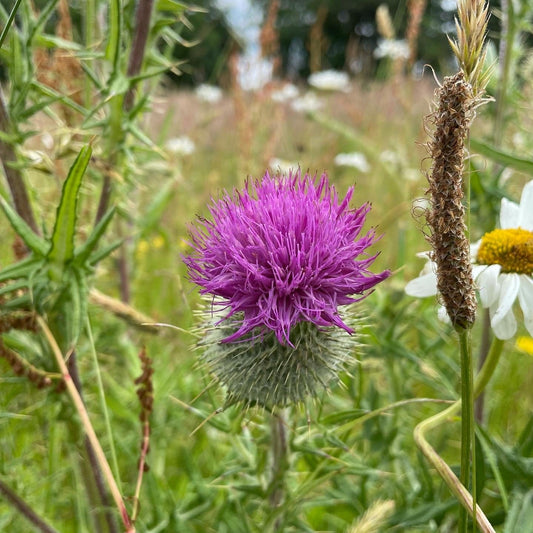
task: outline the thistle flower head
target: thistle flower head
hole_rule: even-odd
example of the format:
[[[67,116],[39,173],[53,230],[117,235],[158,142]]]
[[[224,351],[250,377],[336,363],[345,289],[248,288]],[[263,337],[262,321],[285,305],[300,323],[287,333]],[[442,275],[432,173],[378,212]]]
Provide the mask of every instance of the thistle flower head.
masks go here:
[[[211,219],[200,219],[199,224],[190,230],[193,249],[192,254],[184,259],[192,281],[201,287],[201,293],[212,295],[214,303],[227,311],[223,320],[233,317],[237,322],[231,333],[222,340],[226,343],[261,336],[271,330],[281,345],[292,345],[290,337],[291,328],[303,321],[319,327],[338,326],[351,334],[352,330],[339,316],[338,307],[360,301],[378,283],[390,275],[389,270],[374,275],[368,269],[377,256],[365,253],[376,240],[375,231],[361,232],[370,207],[367,203],[353,210],[349,205],[353,192],[352,187],[343,200],[339,200],[337,193],[325,174],[318,180],[299,171],[287,176],[272,177],[267,172],[262,180],[248,180],[244,189],[212,203],[210,207]]]

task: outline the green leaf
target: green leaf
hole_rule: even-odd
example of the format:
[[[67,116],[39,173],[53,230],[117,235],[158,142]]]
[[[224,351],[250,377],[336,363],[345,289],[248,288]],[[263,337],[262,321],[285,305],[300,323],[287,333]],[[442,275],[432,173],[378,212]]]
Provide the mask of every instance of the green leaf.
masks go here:
[[[156,5],[156,9],[160,11],[169,11],[175,13],[180,13],[186,10],[187,6],[183,3],[172,0],[157,0]]]
[[[334,425],[343,424],[354,420],[366,415],[369,411],[361,409],[350,409],[352,410],[341,411],[325,417],[319,422],[327,426]]]
[[[0,197],[0,205],[13,228],[29,249],[38,255],[43,256],[48,252],[49,246],[47,241],[36,234],[30,227],[2,197]]]
[[[57,212],[53,234],[51,239],[52,243],[50,251],[47,258],[61,270],[62,272],[66,263],[74,258],[74,238],[76,226],[77,214],[77,206],[80,188],[83,176],[91,157],[92,151],[91,146],[86,146],[81,150],[71,168],[63,187],[60,203]]]
[[[156,194],[153,199],[147,207],[144,216],[140,219],[139,224],[141,231],[141,237],[145,237],[155,229],[161,220],[164,211],[173,197],[175,192],[175,182],[168,180],[164,184]]]
[[[27,310],[32,308],[32,301],[30,293],[24,293],[23,295],[6,301],[2,303],[2,310],[5,311],[19,310],[22,309]]]
[[[88,259],[90,255],[96,247],[100,239],[103,235],[107,228],[116,210],[114,206],[105,214],[95,227],[85,243],[76,249],[75,254],[75,262],[81,267]]]
[[[499,490],[504,509],[508,510],[508,496],[502,474],[499,467],[496,455],[492,449],[491,444],[486,432],[479,426],[476,429],[476,442],[479,442],[493,475]]]
[[[7,22],[4,27],[0,36],[0,47],[1,47],[8,32],[14,20],[16,13],[21,2],[21,0],[16,0],[8,19]]]
[[[24,259],[14,264],[8,266],[0,271],[0,282],[22,278],[29,278],[32,272],[36,269],[39,264],[41,264],[41,260],[32,256]]]
[[[28,357],[32,359],[38,358],[42,358],[42,350],[41,345],[38,341],[35,336],[26,331],[13,329],[1,335],[2,340],[7,347],[17,353],[27,358]]]
[[[58,48],[66,50],[78,51],[82,49],[80,44],[49,34],[39,34],[35,40],[35,45],[36,43],[39,47],[52,48],[50,49]]]
[[[515,497],[504,527],[503,533],[521,533],[531,531],[531,526],[533,523],[533,489],[523,495],[515,494]]]
[[[486,143],[474,139],[470,139],[470,148],[474,151],[500,164],[514,169],[518,171],[533,175],[533,159],[522,158],[504,151],[496,148]]]
[[[40,12],[39,17],[33,26],[27,40],[28,44],[30,44],[35,36],[42,27],[44,27],[49,18],[51,17],[55,10],[56,5],[59,0],[50,0],[47,5],[41,8]]]
[[[65,353],[75,346],[85,322],[87,307],[88,289],[85,277],[81,273],[74,269],[69,269],[63,277],[61,286],[50,308],[46,310],[48,321],[53,334],[57,340],[62,352]],[[46,297],[46,290],[41,287],[42,292]]]
[[[125,239],[121,239],[97,251],[89,257],[89,266],[94,266],[122,245]]]
[[[9,293],[10,292],[16,291],[27,288],[28,284],[27,280],[21,280],[0,287],[0,295],[4,295]]]

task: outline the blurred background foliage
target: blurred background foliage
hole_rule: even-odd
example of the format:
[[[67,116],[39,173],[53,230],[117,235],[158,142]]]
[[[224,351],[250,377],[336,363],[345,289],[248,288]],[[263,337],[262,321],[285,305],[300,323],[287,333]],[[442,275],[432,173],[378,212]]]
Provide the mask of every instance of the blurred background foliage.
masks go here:
[[[310,72],[329,69],[344,70],[363,79],[373,79],[380,63],[372,56],[380,38],[376,25],[376,11],[379,5],[388,5],[398,40],[404,38],[407,22],[407,2],[390,0],[281,0],[276,21],[281,61],[279,77],[296,82],[307,78]],[[181,75],[168,74],[172,85],[179,86],[193,86],[203,82],[229,87],[228,59],[233,51],[243,51],[247,44],[231,17],[231,5],[248,5],[259,14],[259,19],[245,23],[261,25],[267,15],[270,0],[245,0],[241,2],[228,0],[197,0],[186,4],[193,8],[187,17],[187,22],[181,21],[173,28],[184,38],[182,42],[176,43],[173,57],[181,63]],[[446,36],[454,34],[455,0],[427,1],[420,29],[418,52],[415,68],[419,75],[424,65],[431,65],[437,72],[448,71],[453,67],[453,61]],[[491,2],[494,15],[490,21],[489,38],[499,47],[499,18],[500,0]],[[78,0],[69,3],[74,30],[80,35],[83,31],[81,25],[84,1]],[[125,25],[132,23],[134,2],[126,2]],[[47,22],[47,30],[53,32],[58,16],[51,16]],[[47,4],[46,0],[34,0],[34,6],[39,9]],[[9,11],[15,0],[3,0],[4,8]]]

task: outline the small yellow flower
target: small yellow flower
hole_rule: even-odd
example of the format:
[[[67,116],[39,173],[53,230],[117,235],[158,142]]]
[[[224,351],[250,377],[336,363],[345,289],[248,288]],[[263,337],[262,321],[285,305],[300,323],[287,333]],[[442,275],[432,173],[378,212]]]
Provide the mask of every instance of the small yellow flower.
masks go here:
[[[135,251],[135,255],[138,260],[143,259],[147,255],[149,248],[149,243],[145,240],[143,239],[138,242],[137,247]]]
[[[517,338],[515,345],[518,350],[533,356],[533,338],[531,337],[525,336],[521,336]]]
[[[159,235],[155,237],[154,237],[151,242],[151,248],[155,249],[159,249],[163,247],[165,243],[165,241],[163,237]]]

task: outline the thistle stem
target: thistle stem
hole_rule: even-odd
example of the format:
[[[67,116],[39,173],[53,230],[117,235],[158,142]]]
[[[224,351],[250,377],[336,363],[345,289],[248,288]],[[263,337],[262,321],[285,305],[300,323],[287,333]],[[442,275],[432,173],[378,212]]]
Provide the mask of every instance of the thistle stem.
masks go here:
[[[21,173],[14,165],[17,161],[17,157],[14,149],[11,144],[0,137],[0,158],[4,172],[6,178],[16,211],[20,215],[36,234],[40,234],[35,220],[28,193],[23,180]],[[10,119],[7,105],[1,87],[0,88],[0,131],[9,135],[13,130],[12,124]]]
[[[461,407],[461,400],[459,400],[446,409],[427,419],[418,424],[414,431],[414,439],[420,449],[434,467],[463,507],[473,516],[474,512],[474,502],[472,496],[455,475],[451,469],[426,440],[425,433],[429,430],[439,426],[450,417],[456,415]],[[485,363],[476,378],[473,388],[473,398],[478,397],[483,391],[493,374],[503,349],[503,341],[495,338],[486,359]],[[494,529],[480,507],[476,503],[475,512],[477,525],[483,533],[495,533]]]
[[[470,469],[472,473],[471,491],[473,503],[473,512],[472,516],[473,520],[473,530],[476,531],[476,487],[475,478],[474,415],[474,401],[472,352],[471,347],[471,333],[470,329],[457,328],[460,341],[461,363],[461,467],[460,480],[464,487],[469,487]],[[462,510],[460,518],[460,533],[467,533],[467,527],[468,517],[465,509]]]

